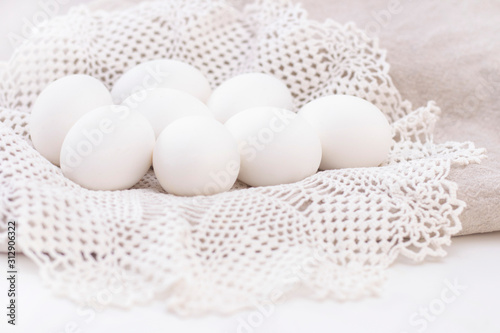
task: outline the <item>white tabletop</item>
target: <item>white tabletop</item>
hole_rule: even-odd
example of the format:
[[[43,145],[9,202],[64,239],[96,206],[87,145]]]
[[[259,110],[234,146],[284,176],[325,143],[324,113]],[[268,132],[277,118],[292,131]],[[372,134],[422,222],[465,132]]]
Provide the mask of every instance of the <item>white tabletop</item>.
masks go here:
[[[500,333],[500,233],[455,237],[447,257],[416,264],[401,260],[392,266],[380,296],[346,303],[332,301],[318,302],[296,299],[279,304],[273,309],[252,309],[229,316],[212,316],[197,318],[182,318],[168,312],[160,301],[126,310],[114,308],[100,309],[83,309],[71,301],[53,296],[50,290],[42,284],[35,264],[25,256],[18,257],[18,324],[15,328],[9,327],[5,330],[7,320],[5,314],[1,315],[0,332],[80,332],[104,333],[111,332],[177,332],[225,332],[229,333],[274,332],[337,332],[432,333],[453,332]],[[7,281],[2,277],[0,287],[0,304],[6,304]],[[0,259],[2,270],[6,271],[7,255],[1,254]]]

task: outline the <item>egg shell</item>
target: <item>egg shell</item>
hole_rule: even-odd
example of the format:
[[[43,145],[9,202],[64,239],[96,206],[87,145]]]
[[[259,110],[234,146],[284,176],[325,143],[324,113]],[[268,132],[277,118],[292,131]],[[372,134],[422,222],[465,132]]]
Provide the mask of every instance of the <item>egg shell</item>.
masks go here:
[[[241,157],[241,165],[239,179],[250,186],[260,186],[284,184],[300,181],[317,172],[321,159],[321,144],[318,136],[309,123],[302,117],[288,110],[270,107],[261,107],[244,110],[228,120],[225,125],[237,140]]]
[[[387,159],[393,142],[391,128],[384,114],[373,104],[363,99],[354,96],[344,95],[329,95],[315,100],[303,106],[299,112],[315,129],[321,139],[322,144],[323,156],[320,169],[325,170],[343,168],[368,167],[376,167]]]
[[[214,114],[217,120],[223,123],[236,114],[246,109],[256,107],[276,107],[286,109],[292,109],[293,105],[293,99],[291,94],[285,83],[272,75],[261,73],[248,73],[239,75],[227,80],[215,89],[209,99],[207,104]]]
[[[68,133],[63,143],[61,151],[61,169],[66,177],[85,188],[93,190],[117,190],[128,189],[137,183],[150,168],[155,141],[154,131],[147,119],[139,113],[123,106],[112,105],[99,108],[88,113],[78,120]]]
[[[177,119],[188,116],[200,116],[213,117],[213,115],[207,106],[198,99],[191,95],[180,90],[163,88],[140,91],[132,95],[121,104],[128,107],[132,110],[137,111],[144,115],[150,122],[154,129],[156,137],[170,124]]]
[[[90,76],[84,75],[71,75],[60,79],[53,82],[46,87],[37,98],[32,108],[29,124],[29,132],[35,149],[52,163],[56,165],[60,165],[60,153],[62,144],[67,133],[77,120],[85,114],[99,107],[112,104],[112,99],[109,91],[100,81]]]
[[[169,193],[182,196],[211,195],[229,190],[236,181],[240,165],[240,161],[236,141],[229,131],[220,123],[216,120],[208,117],[191,116],[179,119],[170,124],[159,136],[154,150],[153,161],[155,173],[162,187]]]
[[[126,71],[114,84],[111,93],[116,104],[120,104],[131,95],[142,90],[148,90],[156,88],[168,88],[181,90],[192,95],[205,103],[208,99],[211,93],[211,88],[207,79],[201,71],[187,63],[175,60],[165,59],[159,59],[140,64]]]

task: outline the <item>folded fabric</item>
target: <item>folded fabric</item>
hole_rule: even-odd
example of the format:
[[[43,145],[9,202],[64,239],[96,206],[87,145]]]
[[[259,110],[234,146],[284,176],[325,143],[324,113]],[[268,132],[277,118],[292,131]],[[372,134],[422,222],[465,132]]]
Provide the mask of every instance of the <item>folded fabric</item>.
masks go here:
[[[466,202],[467,206],[460,217],[463,228],[460,234],[470,234],[500,230],[500,216],[497,211],[500,206],[500,85],[500,38],[500,2],[491,0],[477,2],[472,0],[462,1],[355,0],[343,1],[304,0],[303,5],[313,19],[322,20],[330,18],[343,23],[353,21],[372,37],[378,36],[381,47],[387,49],[387,57],[391,67],[390,73],[402,96],[416,105],[422,105],[428,100],[435,100],[442,110],[441,118],[436,127],[435,140],[439,142],[446,140],[471,140],[479,147],[485,147],[488,151],[488,159],[479,164],[465,168],[453,168],[449,178],[459,184],[458,197]]]

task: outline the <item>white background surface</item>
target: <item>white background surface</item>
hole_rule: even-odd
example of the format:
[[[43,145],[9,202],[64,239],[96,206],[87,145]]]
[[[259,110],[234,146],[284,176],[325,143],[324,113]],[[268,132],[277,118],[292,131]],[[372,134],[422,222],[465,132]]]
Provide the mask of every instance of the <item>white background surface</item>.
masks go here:
[[[15,328],[6,324],[7,281],[4,276],[0,280],[0,332],[125,332],[281,332],[378,332],[411,333],[415,332],[500,333],[500,233],[454,238],[447,257],[418,264],[400,261],[389,270],[388,279],[379,297],[344,303],[330,301],[320,302],[293,300],[277,305],[270,314],[263,314],[256,309],[231,316],[211,316],[199,318],[181,318],[169,313],[160,301],[129,310],[113,309],[82,309],[77,305],[65,299],[55,297],[40,281],[35,264],[22,255],[17,257],[18,275],[18,324]],[[12,50],[7,36],[12,33],[22,36],[23,31],[41,10],[43,4],[52,0],[1,0],[0,5],[0,61],[8,60]],[[55,13],[60,14],[72,5],[84,2],[87,0],[58,0],[69,4],[60,7]],[[448,289],[446,281],[467,287],[455,295]],[[420,309],[433,308],[428,321],[418,314]],[[0,255],[0,266],[5,276],[7,260],[6,255]],[[247,322],[256,320],[255,328],[249,325],[243,326],[242,322]],[[446,303],[439,299],[444,295],[445,299],[454,298]],[[412,315],[417,323],[411,324]]]
[[[276,305],[271,314],[263,314],[257,308],[230,316],[212,316],[197,318],[182,318],[168,312],[160,301],[128,310],[114,308],[106,309],[84,309],[68,300],[55,297],[40,281],[35,264],[22,255],[17,260],[19,269],[18,280],[18,326],[6,329],[6,309],[2,305],[0,332],[89,332],[96,333],[119,332],[125,333],[132,332],[189,332],[260,333],[283,332],[292,333],[313,332],[322,333],[331,332],[414,333],[418,332],[439,333],[500,333],[500,233],[455,237],[447,257],[416,264],[401,259],[389,269],[388,278],[379,297],[344,303],[331,301],[319,302],[295,299]],[[431,321],[425,321],[421,315],[415,319],[421,322],[413,326],[409,319],[422,308],[430,309]],[[7,280],[2,279],[0,286],[1,303],[6,304]],[[444,281],[455,282],[466,289],[457,291],[456,297]],[[0,255],[1,271],[6,272],[6,255]],[[241,321],[250,322],[255,321],[258,325],[243,328]],[[442,299],[444,290],[444,299],[451,299],[447,305]],[[425,328],[422,321],[426,322]]]

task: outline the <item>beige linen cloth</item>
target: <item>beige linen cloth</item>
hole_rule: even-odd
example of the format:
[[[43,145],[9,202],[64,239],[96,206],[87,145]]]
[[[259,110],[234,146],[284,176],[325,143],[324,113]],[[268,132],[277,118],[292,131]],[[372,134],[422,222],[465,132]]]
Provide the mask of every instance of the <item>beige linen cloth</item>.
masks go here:
[[[473,141],[477,146],[488,149],[488,158],[479,165],[471,165],[463,169],[453,169],[449,178],[459,184],[458,196],[468,204],[461,216],[463,227],[461,234],[479,233],[500,230],[500,0],[470,1],[465,1],[357,0],[346,1],[304,0],[303,5],[308,10],[310,17],[319,20],[330,18],[340,22],[354,21],[370,35],[379,37],[381,47],[387,49],[387,59],[391,67],[391,75],[402,96],[412,102],[415,107],[423,105],[429,100],[435,100],[442,110],[442,116],[436,128],[435,140],[441,142],[446,140]]]

